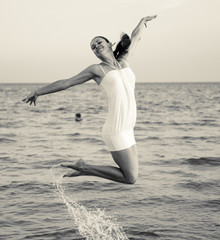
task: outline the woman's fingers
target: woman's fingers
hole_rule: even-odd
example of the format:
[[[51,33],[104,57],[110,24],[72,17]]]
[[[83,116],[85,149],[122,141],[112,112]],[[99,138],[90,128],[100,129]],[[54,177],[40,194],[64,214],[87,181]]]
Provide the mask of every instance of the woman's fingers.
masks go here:
[[[143,18],[145,26],[146,28],[147,26],[147,22],[152,20],[158,16],[156,15],[152,15],[154,16],[150,16]]]
[[[25,98],[21,101],[24,101],[26,103],[29,101],[27,100],[29,99]]]
[[[30,104],[31,106],[33,102],[35,107],[36,105],[36,99],[35,98],[30,100]]]
[[[150,21],[157,17],[157,15],[152,15],[154,16],[149,16],[144,18],[144,20],[145,22]]]
[[[36,107],[36,102],[37,98],[34,94],[34,96],[24,98],[22,101],[26,102],[24,103],[29,103],[29,101],[31,106],[33,102]]]
[[[152,15],[154,16],[150,16],[146,17],[146,21],[149,21],[157,17],[157,15]]]

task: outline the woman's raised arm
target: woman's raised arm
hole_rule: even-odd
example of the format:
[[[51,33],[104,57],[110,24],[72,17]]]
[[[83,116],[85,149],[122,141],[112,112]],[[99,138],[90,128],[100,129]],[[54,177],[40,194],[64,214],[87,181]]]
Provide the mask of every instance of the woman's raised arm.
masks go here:
[[[152,15],[154,16],[150,16],[142,18],[138,24],[133,31],[131,35],[131,43],[128,49],[128,51],[125,57],[128,58],[128,57],[132,52],[133,54],[133,51],[136,45],[141,38],[144,28],[147,27],[147,22],[152,20],[156,18],[158,16],[156,15]]]
[[[36,105],[36,101],[38,96],[54,93],[56,92],[65,90],[76,85],[78,85],[86,82],[96,77],[96,65],[91,65],[78,74],[68,79],[60,80],[54,82],[44,87],[40,88],[33,92],[28,95],[23,101],[27,103],[30,102],[30,106],[33,102],[35,106]]]

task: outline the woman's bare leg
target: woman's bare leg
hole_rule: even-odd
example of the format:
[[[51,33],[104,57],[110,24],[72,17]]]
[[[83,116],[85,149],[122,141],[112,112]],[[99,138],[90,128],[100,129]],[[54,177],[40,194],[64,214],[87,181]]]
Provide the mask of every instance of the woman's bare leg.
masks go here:
[[[135,183],[136,180],[138,176],[138,156],[137,152],[136,145],[133,145],[133,146],[124,150],[111,152],[113,158],[116,163],[119,167],[108,166],[90,165],[86,163],[82,160],[78,160],[75,164],[71,164],[63,165],[61,166],[66,167],[74,169],[75,171],[71,173],[63,175],[65,176],[63,177],[71,177],[83,175],[87,175],[100,177],[114,181],[124,183],[131,184]]]

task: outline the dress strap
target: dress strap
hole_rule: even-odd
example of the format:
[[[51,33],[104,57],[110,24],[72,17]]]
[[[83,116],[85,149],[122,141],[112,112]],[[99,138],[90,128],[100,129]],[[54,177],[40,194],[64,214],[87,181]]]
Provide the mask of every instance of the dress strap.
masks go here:
[[[99,65],[101,69],[105,76],[105,74],[106,74],[102,66],[101,65],[100,63]]]
[[[119,66],[121,70],[122,68],[122,67],[120,63],[119,62],[118,60],[117,62]]]
[[[119,60],[123,61],[125,63],[129,66],[129,64],[125,59],[121,58]]]

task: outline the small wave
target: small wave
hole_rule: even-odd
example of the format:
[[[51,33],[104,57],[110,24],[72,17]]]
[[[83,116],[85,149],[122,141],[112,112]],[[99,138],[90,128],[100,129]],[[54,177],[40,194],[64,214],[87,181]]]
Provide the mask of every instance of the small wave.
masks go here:
[[[15,189],[19,189],[19,191],[32,191],[34,190],[38,192],[45,192],[50,191],[51,185],[44,183],[46,184],[34,182],[22,182],[12,181],[11,183],[4,185],[0,186],[0,191],[8,190],[8,189],[12,190]]]
[[[148,121],[142,121],[144,122],[140,122],[138,123],[145,124],[152,124],[152,122]]]
[[[7,137],[16,137],[16,134],[12,133],[7,133],[9,134],[2,134],[2,136]]]
[[[220,158],[218,157],[202,157],[200,158],[192,158],[186,159],[183,163],[183,164],[196,165],[203,165],[216,166],[220,166]]]
[[[30,112],[41,113],[46,113],[48,111],[46,110],[41,109],[33,108],[29,110]]]
[[[202,205],[203,206],[208,208],[212,208],[216,210],[220,211],[220,199],[211,199],[213,200],[208,200],[201,203],[200,206]]]
[[[160,142],[161,139],[157,137],[151,136],[147,137],[141,138],[143,137],[137,137],[138,140],[142,142],[147,141],[158,141],[159,140]]]
[[[184,136],[179,139],[190,140],[206,140],[210,138],[208,137],[204,137],[202,136],[198,137],[188,136]]]
[[[186,183],[178,184],[181,186],[185,188],[197,190],[198,191],[206,189],[210,190],[211,189],[215,188],[216,184],[212,183],[214,182],[210,182],[194,181],[190,180]]]
[[[63,107],[60,107],[54,110],[58,111],[66,111],[67,109]]]
[[[211,127],[212,125],[212,127],[219,126],[214,119],[213,121],[209,120],[211,121],[208,120],[205,120],[201,122],[196,122],[188,123],[188,125],[197,126],[207,126]]]
[[[105,154],[110,152],[106,149],[108,148],[103,147],[103,148],[99,150],[99,152]]]
[[[153,125],[170,126],[183,127],[187,127],[187,129],[190,127],[206,126],[211,127],[217,127],[220,125],[214,120],[205,120],[201,122],[173,122],[175,121],[167,122],[159,122],[161,121],[155,122],[147,121],[137,122],[139,123],[149,125]]]
[[[65,136],[70,137],[80,136],[82,134],[75,132],[77,133],[73,133],[65,134]]]
[[[90,143],[103,144],[103,141],[99,139],[91,137],[85,137],[87,138],[82,138],[81,141],[90,142]]]
[[[160,236],[152,231],[138,231],[134,229],[135,230],[128,229],[128,234],[132,237],[129,237],[129,240],[142,240],[146,238],[144,237],[151,237],[156,238],[160,237]]]
[[[144,139],[148,140],[162,140],[158,137],[150,136]]]
[[[2,137],[4,138],[0,138],[0,143],[9,143],[16,142],[16,140],[8,138],[6,138]]]
[[[14,122],[10,121],[8,121],[6,122],[0,123],[0,128],[9,128],[7,129],[12,128],[16,128],[23,127],[23,123],[20,121],[21,122],[17,121],[12,121]]]
[[[30,240],[39,239],[68,239],[66,238],[70,239],[75,240],[73,239],[78,240],[83,240],[86,238],[82,238],[78,236],[76,237],[78,238],[74,238],[73,235],[77,235],[77,234],[76,230],[72,229],[70,230],[57,231],[55,232],[47,233],[28,235],[23,238],[26,239],[32,239]]]
[[[91,143],[95,144],[94,143],[99,145],[103,145],[103,141],[100,139],[98,139],[94,137],[83,137],[77,138],[79,137],[75,138],[71,138],[79,135],[70,135],[72,136],[68,139],[71,141],[72,141],[76,142],[74,141],[82,142]]]

